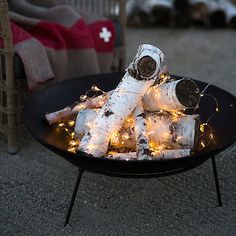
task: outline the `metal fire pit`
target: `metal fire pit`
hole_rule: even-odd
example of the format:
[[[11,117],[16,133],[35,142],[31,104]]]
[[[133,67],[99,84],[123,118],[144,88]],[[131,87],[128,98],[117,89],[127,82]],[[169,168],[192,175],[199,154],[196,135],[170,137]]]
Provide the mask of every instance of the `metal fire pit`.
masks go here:
[[[52,112],[63,108],[79,100],[80,95],[85,94],[90,88],[94,84],[105,91],[114,89],[123,76],[123,73],[112,73],[110,74],[104,74],[88,76],[73,79],[62,82],[35,93],[30,97],[25,105],[23,113],[25,124],[33,137],[43,145],[57,154],[61,156],[74,165],[78,167],[79,172],[69,207],[67,213],[65,225],[68,223],[81,177],[84,170],[88,171],[112,176],[141,178],[148,177],[157,177],[171,175],[183,172],[189,170],[198,166],[206,161],[210,158],[212,159],[213,169],[219,206],[222,205],[215,161],[215,155],[222,151],[232,144],[236,139],[236,98],[229,93],[215,86],[209,86],[207,93],[211,94],[217,99],[219,106],[219,111],[211,120],[210,124],[214,132],[215,142],[205,150],[186,157],[167,160],[132,160],[130,161],[91,157],[82,152],[76,154],[66,151],[69,146],[69,141],[64,130],[60,130],[55,126],[49,126],[45,121],[44,117],[47,112]],[[200,105],[199,111],[202,121],[206,120],[213,112],[215,103],[210,99],[203,99]],[[195,80],[201,91],[208,85],[206,83]],[[177,78],[183,77],[173,76]]]

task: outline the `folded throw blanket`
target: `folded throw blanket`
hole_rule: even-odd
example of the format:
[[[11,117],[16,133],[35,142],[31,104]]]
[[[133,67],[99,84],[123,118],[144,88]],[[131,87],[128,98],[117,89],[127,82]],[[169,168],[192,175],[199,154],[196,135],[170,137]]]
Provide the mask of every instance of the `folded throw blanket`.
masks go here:
[[[9,0],[10,11],[9,12],[12,23],[13,40],[15,52],[19,55],[23,63],[29,87],[31,90],[35,88],[40,84],[52,78],[56,81],[60,81],[66,79],[88,74],[107,72],[110,70],[112,60],[115,35],[114,27],[112,22],[102,17],[89,14],[81,11],[70,5],[66,4],[69,1],[63,0],[46,0],[42,1],[30,0]]]

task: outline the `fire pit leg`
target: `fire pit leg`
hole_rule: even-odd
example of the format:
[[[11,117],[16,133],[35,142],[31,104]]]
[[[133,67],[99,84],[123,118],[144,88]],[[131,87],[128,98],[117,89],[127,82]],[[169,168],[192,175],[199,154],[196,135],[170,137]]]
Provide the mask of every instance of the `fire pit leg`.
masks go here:
[[[70,217],[74,203],[75,199],[78,189],[82,175],[84,171],[84,169],[80,169],[79,167],[78,171],[78,175],[76,183],[74,187],[73,193],[71,199],[67,212],[65,221],[64,226],[65,227],[69,222]]]
[[[213,169],[215,181],[215,183],[217,194],[218,202],[219,206],[222,206],[221,194],[220,189],[218,178],[217,170],[216,167],[215,156],[213,156],[211,157]]]

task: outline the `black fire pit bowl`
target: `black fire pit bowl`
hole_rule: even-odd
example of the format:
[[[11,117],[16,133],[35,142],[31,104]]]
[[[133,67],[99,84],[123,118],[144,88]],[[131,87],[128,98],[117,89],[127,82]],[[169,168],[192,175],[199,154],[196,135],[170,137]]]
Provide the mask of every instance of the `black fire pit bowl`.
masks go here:
[[[179,173],[193,168],[203,163],[209,158],[214,156],[232,144],[236,139],[236,98],[232,95],[224,90],[214,86],[209,86],[206,92],[214,96],[217,100],[219,104],[219,112],[211,119],[210,124],[214,131],[215,141],[212,145],[208,147],[202,152],[196,153],[192,156],[168,160],[150,160],[137,161],[114,160],[106,158],[98,158],[89,156],[82,152],[76,154],[66,151],[69,145],[69,141],[64,131],[59,129],[55,126],[49,126],[44,119],[46,113],[56,111],[65,107],[79,100],[80,95],[85,94],[94,84],[105,91],[114,89],[123,76],[123,73],[112,73],[110,74],[105,74],[82,77],[62,82],[35,93],[30,97],[25,105],[23,115],[26,126],[34,138],[46,147],[64,158],[79,168],[93,172],[122,177],[148,177],[169,175]],[[202,99],[199,110],[202,121],[206,120],[215,108],[215,104],[213,99]],[[207,86],[207,83],[196,81],[201,91]],[[182,77],[175,76],[177,79]]]
[[[196,153],[193,155],[175,159],[167,160],[146,160],[140,161],[134,160],[130,161],[120,160],[114,160],[106,158],[100,158],[92,157],[82,152],[75,154],[67,151],[69,144],[69,140],[64,130],[61,129],[56,126],[49,126],[46,122],[44,117],[47,112],[51,112],[59,110],[79,100],[80,95],[84,94],[95,84],[106,92],[114,88],[122,78],[123,73],[113,73],[111,74],[103,74],[83,77],[65,81],[33,94],[24,107],[23,115],[26,126],[34,138],[46,147],[64,158],[73,164],[78,167],[78,175],[65,219],[64,226],[68,224],[82,175],[84,170],[107,175],[123,177],[135,177],[139,178],[146,177],[156,177],[176,174],[197,167],[211,157],[215,182],[217,197],[219,206],[222,206],[221,196],[215,160],[215,155],[222,151],[233,143],[236,139],[236,98],[229,93],[215,86],[209,86],[206,92],[211,95],[206,99],[202,99],[200,104],[199,111],[202,122],[206,121],[214,112],[216,108],[214,100],[210,96],[217,99],[219,111],[211,120],[210,125],[213,130],[215,138],[213,143],[201,152]],[[195,81],[198,85],[201,92],[208,84],[199,81]],[[177,79],[182,77],[175,76]]]

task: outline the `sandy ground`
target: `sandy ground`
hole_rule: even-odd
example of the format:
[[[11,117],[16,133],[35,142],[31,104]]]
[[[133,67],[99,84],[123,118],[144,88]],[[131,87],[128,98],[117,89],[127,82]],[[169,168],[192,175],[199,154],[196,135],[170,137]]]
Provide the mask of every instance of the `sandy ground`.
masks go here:
[[[20,152],[16,155],[9,155],[6,151],[6,146],[0,137],[0,235],[114,235],[236,235],[236,229],[236,156],[236,144],[216,157],[223,202],[223,207],[218,207],[212,170],[211,161],[207,162],[192,171],[173,176],[156,179],[127,179],[115,178],[84,172],[69,225],[64,229],[63,224],[64,218],[76,177],[77,169],[58,156],[47,150],[31,138],[23,127],[20,137]],[[225,30],[214,31],[196,30],[148,29],[127,29],[127,63],[131,60],[136,51],[138,45],[142,43],[151,43],[161,48],[166,56],[166,61],[172,74],[188,76],[212,83],[225,89],[236,95],[236,32]]]

